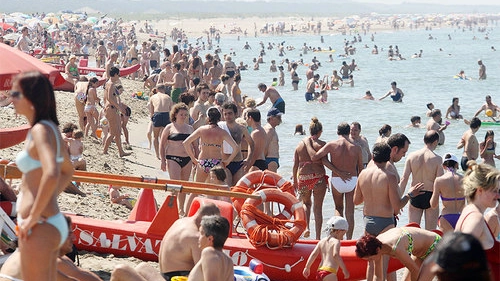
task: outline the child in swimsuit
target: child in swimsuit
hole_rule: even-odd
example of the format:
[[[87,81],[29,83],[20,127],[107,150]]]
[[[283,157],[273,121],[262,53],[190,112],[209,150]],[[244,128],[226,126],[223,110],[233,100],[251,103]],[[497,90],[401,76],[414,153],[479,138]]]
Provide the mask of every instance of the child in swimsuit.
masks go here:
[[[310,274],[310,268],[318,255],[321,254],[322,259],[321,264],[316,273],[316,280],[322,280],[329,275],[334,274],[336,278],[328,280],[337,280],[336,276],[339,267],[341,268],[345,279],[348,279],[350,275],[340,255],[340,240],[342,240],[348,229],[348,224],[347,220],[339,216],[334,216],[328,221],[326,230],[329,234],[329,236],[320,240],[309,257],[303,271],[303,276],[307,278]]]
[[[226,173],[224,168],[220,165],[213,166],[210,170],[209,176],[207,180],[207,183],[216,184],[222,186],[217,190],[224,190],[229,192],[230,188],[225,181],[226,179]],[[223,196],[207,196],[207,198],[217,200],[223,201],[227,202],[232,203],[232,202],[229,197]]]

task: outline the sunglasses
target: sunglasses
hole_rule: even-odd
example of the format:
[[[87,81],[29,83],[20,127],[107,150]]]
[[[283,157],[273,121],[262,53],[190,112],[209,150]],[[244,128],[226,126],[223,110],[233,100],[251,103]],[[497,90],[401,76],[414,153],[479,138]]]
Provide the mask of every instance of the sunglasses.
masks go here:
[[[19,99],[23,98],[23,94],[21,92],[17,91],[11,91],[10,93],[10,97],[15,99]]]

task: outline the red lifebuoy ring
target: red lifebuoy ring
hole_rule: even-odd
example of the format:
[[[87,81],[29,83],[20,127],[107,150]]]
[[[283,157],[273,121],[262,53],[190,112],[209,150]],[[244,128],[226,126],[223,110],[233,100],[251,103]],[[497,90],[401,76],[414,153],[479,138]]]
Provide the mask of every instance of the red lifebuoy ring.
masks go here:
[[[246,200],[242,207],[240,214],[243,225],[247,231],[248,238],[253,245],[257,247],[266,245],[268,248],[277,249],[293,246],[301,236],[306,227],[305,214],[302,204],[295,196],[277,189],[264,189],[254,193],[260,196],[259,200],[250,198]],[[284,210],[290,210],[293,214],[294,219],[281,219],[269,216],[256,207],[264,202],[275,202],[285,205]],[[293,223],[292,227],[285,226],[288,223]]]
[[[270,188],[276,188],[284,192],[287,192],[295,196],[294,188],[292,183],[286,180],[278,174],[268,170],[262,171],[258,170],[245,174],[239,181],[238,181],[236,185],[231,188],[231,191],[236,192],[241,192],[251,194],[256,191],[263,189]],[[232,197],[233,204],[238,213],[240,212],[245,199],[241,198],[236,198]]]

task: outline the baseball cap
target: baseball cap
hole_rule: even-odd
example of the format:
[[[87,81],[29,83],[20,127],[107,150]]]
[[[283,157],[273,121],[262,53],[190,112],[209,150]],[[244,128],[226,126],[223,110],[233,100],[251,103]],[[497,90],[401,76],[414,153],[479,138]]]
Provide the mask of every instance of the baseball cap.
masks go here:
[[[430,258],[446,272],[453,273],[467,273],[487,271],[488,269],[488,263],[485,252],[482,247],[481,242],[473,236],[469,234],[458,232],[448,232],[443,238],[437,246],[435,251]]]
[[[456,161],[454,162],[459,163],[458,158],[454,155],[450,153],[447,153],[443,158],[443,163],[445,163],[447,161]]]
[[[279,109],[275,108],[271,108],[267,114],[267,117],[274,117],[283,115],[283,114]]]
[[[328,231],[333,230],[348,230],[348,223],[346,219],[340,216],[334,216],[327,221],[327,226],[326,230]]]

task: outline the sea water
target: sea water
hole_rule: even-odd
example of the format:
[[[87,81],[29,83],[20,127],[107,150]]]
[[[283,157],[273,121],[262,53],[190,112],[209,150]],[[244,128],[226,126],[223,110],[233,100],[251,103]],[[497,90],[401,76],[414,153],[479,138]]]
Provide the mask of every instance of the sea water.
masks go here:
[[[358,51],[347,58],[338,57],[343,51],[344,39],[351,40],[355,34],[347,35],[323,33],[324,43],[320,41],[320,35],[294,35],[255,37],[223,37],[219,45],[223,54],[235,52],[231,59],[238,65],[241,60],[250,68],[242,73],[241,94],[260,100],[263,95],[257,88],[257,84],[262,82],[269,86],[278,74],[269,72],[270,61],[274,59],[278,65],[286,58],[292,61],[302,60],[309,65],[315,56],[322,65],[315,73],[331,76],[333,70],[339,70],[343,61],[349,62],[354,58],[359,68],[354,74],[355,87],[345,85],[338,90],[328,90],[328,103],[306,102],[304,98],[307,66],[300,65],[297,71],[302,80],[297,91],[292,90],[290,74],[285,70],[285,86],[277,88],[286,103],[286,114],[282,117],[283,123],[276,128],[280,142],[280,163],[279,174],[288,179],[292,177],[293,158],[295,147],[304,136],[294,135],[295,124],[302,124],[307,134],[311,118],[316,116],[323,125],[322,140],[329,141],[337,139],[336,130],[340,122],[359,122],[362,127],[362,133],[368,140],[371,148],[378,136],[378,131],[383,124],[392,125],[392,133],[403,133],[408,136],[411,142],[408,154],[423,147],[423,136],[425,131],[427,103],[432,102],[444,115],[454,96],[460,98],[461,114],[469,120],[483,103],[486,95],[492,95],[493,102],[500,103],[499,86],[500,52],[491,50],[492,45],[500,48],[500,32],[491,27],[487,30],[489,39],[485,39],[485,33],[469,30],[447,28],[428,30],[387,31],[374,33],[374,42],[370,41],[370,34],[361,35],[363,41],[353,44]],[[438,155],[452,153],[460,157],[463,152],[455,147],[468,127],[462,120],[450,120],[451,124],[445,129],[446,143],[435,150]],[[368,89],[376,99],[389,92],[391,81],[396,81],[398,86],[404,93],[403,103],[394,103],[389,97],[381,101],[359,100]],[[335,213],[331,192],[325,196],[323,212],[324,222]],[[362,206],[356,206],[354,239],[363,234]],[[267,50],[268,42],[278,44],[284,41],[284,46],[295,46],[295,51],[287,51],[284,57],[279,57],[277,49]],[[388,61],[387,52],[389,45],[397,46],[405,60],[397,61]],[[266,53],[259,70],[254,71],[252,59],[259,56],[261,40],[264,44]],[[309,52],[303,55],[300,49],[305,42],[310,47],[333,48],[336,52]],[[482,59],[486,68],[487,80],[478,81],[478,59]],[[406,128],[414,114],[420,116],[424,128]],[[479,141],[484,140],[485,131],[492,129],[500,136],[500,126],[483,127],[476,134]],[[452,77],[462,70],[474,80],[456,80]],[[272,105],[269,101],[260,107],[264,125],[267,111]],[[407,206],[400,217],[399,226],[408,223]],[[401,175],[403,171],[405,157],[395,165]],[[379,55],[370,54],[374,44],[379,48]],[[411,59],[411,55],[423,50],[422,57]],[[243,47],[247,41],[253,49],[244,51]],[[314,216],[311,215],[311,231],[314,232]],[[333,63],[328,62],[330,53],[334,59]],[[429,33],[435,39],[429,40]],[[480,117],[485,120],[484,112]]]

